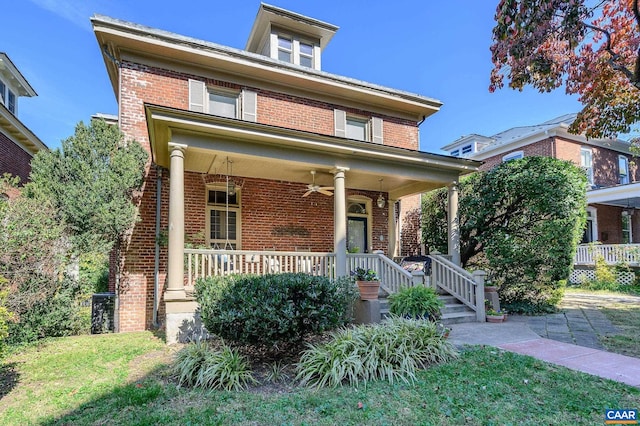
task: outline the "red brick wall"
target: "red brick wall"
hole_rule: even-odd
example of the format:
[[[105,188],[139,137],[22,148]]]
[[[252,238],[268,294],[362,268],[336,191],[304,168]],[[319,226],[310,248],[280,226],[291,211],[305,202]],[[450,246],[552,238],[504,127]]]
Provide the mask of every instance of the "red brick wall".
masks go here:
[[[489,170],[501,163],[503,157],[513,152],[522,151],[525,157],[536,156],[547,156],[551,157],[554,156],[554,147],[553,138],[549,138],[536,142],[529,145],[496,155],[483,160],[485,163],[481,166],[480,170]]]
[[[303,198],[305,184],[245,178],[242,190],[242,247],[246,249],[275,248],[279,250],[291,250],[295,248],[329,251],[333,251],[333,198],[318,194]],[[119,297],[119,331],[136,331],[151,326],[153,302],[156,189],[156,167],[147,167],[147,174],[139,204],[140,219],[136,224],[126,250],[123,275]],[[143,102],[188,110],[188,79],[199,77],[123,61],[121,65],[120,125],[127,137],[135,139],[150,151]],[[333,105],[258,89],[258,122],[330,135],[333,134]],[[185,173],[185,212],[188,220],[185,225],[186,241],[196,244],[203,243],[205,224],[205,181],[199,173]],[[418,149],[418,128],[415,122],[384,117],[384,132],[385,144]],[[388,235],[387,209],[380,209],[374,204],[378,193],[348,190],[347,195],[364,195],[372,199],[372,249],[387,251],[388,242],[379,240],[379,235]],[[168,224],[168,171],[163,178],[161,226],[166,231]],[[274,227],[280,224],[308,229],[309,235],[284,235]],[[166,271],[166,246],[161,248],[160,279],[160,294],[164,288]],[[211,80],[206,83],[240,89],[237,85]],[[347,111],[370,116],[366,111]],[[160,318],[164,309],[161,303]]]
[[[400,249],[400,255],[416,255],[421,254],[421,243],[422,239],[421,234],[420,214],[421,208],[421,195],[415,195],[401,199],[400,224],[401,222]]]
[[[0,132],[0,177],[5,173],[20,177],[22,183],[24,183],[28,180],[31,169],[30,163],[32,156],[17,145],[8,137],[4,134]]]
[[[622,244],[622,223],[621,218],[622,208],[612,206],[596,204],[597,212],[598,240],[604,244]]]

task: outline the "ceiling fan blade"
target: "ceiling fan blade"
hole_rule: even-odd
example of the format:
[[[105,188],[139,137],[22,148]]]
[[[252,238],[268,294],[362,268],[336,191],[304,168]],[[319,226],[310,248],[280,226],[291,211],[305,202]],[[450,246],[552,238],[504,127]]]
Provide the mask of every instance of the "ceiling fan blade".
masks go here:
[[[334,187],[321,187],[318,189],[323,190],[334,190]]]
[[[321,188],[317,191],[320,193],[328,196],[333,196],[333,193],[324,189],[325,188]]]
[[[309,195],[314,191],[310,190],[306,192],[306,193],[301,196],[303,197],[307,197]]]

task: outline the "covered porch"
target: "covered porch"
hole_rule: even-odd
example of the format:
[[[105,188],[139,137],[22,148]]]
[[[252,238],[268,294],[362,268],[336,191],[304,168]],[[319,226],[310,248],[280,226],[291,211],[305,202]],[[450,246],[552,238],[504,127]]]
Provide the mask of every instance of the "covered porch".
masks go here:
[[[197,304],[189,294],[195,278],[204,273],[269,273],[291,271],[326,275],[332,277],[346,276],[356,262],[375,262],[380,273],[389,274],[386,281],[390,291],[412,277],[394,271],[390,257],[397,255],[400,230],[398,208],[402,200],[439,187],[449,186],[451,251],[456,259],[457,239],[457,181],[460,175],[477,170],[478,162],[426,153],[402,148],[289,129],[160,106],[145,105],[154,163],[169,170],[168,268],[164,294],[166,313],[167,340],[171,342],[178,334],[178,327],[185,321],[193,321]],[[185,247],[185,233],[205,224],[202,248]],[[236,195],[233,209],[228,205],[231,188]],[[355,237],[362,246],[355,254],[351,242]],[[206,187],[206,193],[192,194],[196,185]],[[222,202],[217,211],[216,202]]]

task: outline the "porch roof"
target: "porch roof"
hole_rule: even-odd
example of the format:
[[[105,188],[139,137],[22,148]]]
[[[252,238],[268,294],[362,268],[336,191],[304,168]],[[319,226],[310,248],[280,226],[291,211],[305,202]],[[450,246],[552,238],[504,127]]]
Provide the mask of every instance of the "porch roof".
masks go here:
[[[603,188],[594,189],[587,192],[587,200],[588,204],[603,204],[617,206],[625,208],[640,208],[640,182],[632,183],[631,184],[619,185]]]
[[[379,192],[382,178],[382,191],[389,193],[389,198],[395,199],[441,187],[455,181],[462,175],[476,171],[482,162],[390,146],[262,124],[151,104],[145,104],[145,108],[153,161],[163,167],[169,167],[169,142],[188,145],[185,155],[185,170],[209,174],[226,174],[226,159],[233,161],[232,175],[238,176],[306,183],[310,181],[309,170],[317,170],[316,183],[320,185],[332,185],[331,171],[337,168],[347,169],[347,187]]]

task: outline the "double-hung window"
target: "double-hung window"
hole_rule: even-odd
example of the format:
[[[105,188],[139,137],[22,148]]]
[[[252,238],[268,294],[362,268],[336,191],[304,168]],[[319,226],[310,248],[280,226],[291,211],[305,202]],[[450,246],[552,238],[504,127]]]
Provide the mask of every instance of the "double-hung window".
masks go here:
[[[305,40],[295,35],[277,31],[272,34],[272,44],[271,57],[276,58],[281,61],[295,64],[310,68],[319,68],[319,61],[316,61],[316,45],[311,41]]]
[[[632,234],[632,217],[628,211],[623,211],[621,216],[622,226],[622,240],[623,244],[631,244],[633,239]]]
[[[0,81],[0,98],[2,102],[2,103],[6,105],[6,86],[4,82],[2,81]]]
[[[582,147],[581,150],[581,166],[585,172],[587,176],[588,182],[590,185],[594,185],[593,161],[593,156],[591,148]]]
[[[369,135],[369,124],[368,120],[362,118],[358,118],[352,117],[347,116],[346,121],[346,137],[349,139],[353,139],[357,140],[366,141],[370,140]]]
[[[207,243],[212,247],[222,249],[240,249],[240,229],[241,217],[240,190],[236,189],[233,193],[229,193],[224,185],[212,187],[207,188],[207,214],[206,218],[207,236]]]
[[[628,184],[629,182],[629,167],[628,158],[625,156],[621,155],[618,157],[619,171],[619,184]]]
[[[208,112],[211,114],[231,118],[239,118],[239,93],[220,91],[209,91],[209,107]]]

